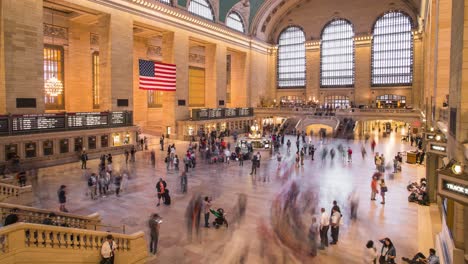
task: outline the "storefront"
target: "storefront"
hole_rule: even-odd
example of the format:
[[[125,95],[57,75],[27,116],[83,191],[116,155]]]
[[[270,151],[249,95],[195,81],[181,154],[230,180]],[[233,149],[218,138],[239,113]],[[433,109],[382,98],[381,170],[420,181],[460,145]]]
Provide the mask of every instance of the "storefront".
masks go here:
[[[464,173],[461,165],[455,164],[444,170],[439,171],[438,176],[438,194],[440,198],[440,204],[442,208],[442,227],[441,231],[436,237],[436,243],[441,259],[441,263],[464,263],[465,258],[464,253],[464,244],[467,238],[465,229],[467,225],[467,214],[466,212],[468,204],[468,174]]]

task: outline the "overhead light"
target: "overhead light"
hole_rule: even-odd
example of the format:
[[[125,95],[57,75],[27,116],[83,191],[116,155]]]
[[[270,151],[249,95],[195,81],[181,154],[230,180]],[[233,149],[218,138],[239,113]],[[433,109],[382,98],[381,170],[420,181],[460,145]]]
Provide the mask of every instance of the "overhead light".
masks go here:
[[[454,164],[452,167],[452,172],[457,175],[459,175],[463,173],[463,166],[460,164]]]
[[[436,135],[435,137],[436,141],[440,141],[442,139],[441,135]]]
[[[431,127],[430,130],[432,133],[434,131],[434,127]]]

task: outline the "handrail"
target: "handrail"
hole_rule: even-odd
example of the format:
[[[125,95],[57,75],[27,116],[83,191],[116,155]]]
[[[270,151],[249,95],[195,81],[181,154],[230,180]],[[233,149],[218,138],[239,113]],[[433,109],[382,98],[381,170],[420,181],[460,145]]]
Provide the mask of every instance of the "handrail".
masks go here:
[[[100,250],[108,235],[111,234],[117,247],[115,250],[116,259],[120,259],[117,263],[133,263],[137,262],[142,263],[147,257],[146,242],[142,231],[129,235],[107,232],[54,226],[26,223],[17,223],[0,229],[0,260],[3,258],[8,258],[10,254],[24,254],[20,257],[26,258],[31,254],[42,252],[48,248],[53,248],[56,255],[59,256],[70,254],[70,249],[79,254],[80,251],[93,252],[92,259],[100,260]],[[89,253],[86,253],[87,257],[89,257]],[[14,256],[16,258],[21,256]]]
[[[10,212],[14,208],[18,209],[18,215],[22,216],[21,220],[30,223],[41,223],[50,213],[54,213],[56,216],[56,221],[60,224],[66,225],[70,227],[86,229],[95,229],[99,226],[101,222],[100,215],[96,213],[86,216],[68,213],[25,206],[13,204],[4,203],[0,203],[0,214],[3,220]]]
[[[24,186],[22,187],[14,185],[2,183],[0,183],[0,198],[4,198],[3,199],[14,196],[17,196],[23,193],[32,191],[32,186],[30,185]]]

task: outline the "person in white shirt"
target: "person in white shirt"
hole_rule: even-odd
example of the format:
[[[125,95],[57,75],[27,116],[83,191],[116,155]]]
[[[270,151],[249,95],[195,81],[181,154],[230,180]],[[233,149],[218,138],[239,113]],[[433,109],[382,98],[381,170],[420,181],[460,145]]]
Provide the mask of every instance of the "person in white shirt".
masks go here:
[[[339,226],[341,217],[341,213],[335,208],[333,208],[331,220],[331,232],[332,242],[329,243],[333,245],[336,244],[337,244],[339,235]]]
[[[328,214],[326,213],[325,208],[321,208],[320,227],[320,235],[321,245],[320,249],[325,249],[323,248],[328,247],[328,235],[327,235],[329,227],[330,222],[330,218]]]
[[[101,255],[103,259],[101,262],[101,263],[110,264],[114,264],[114,252],[117,247],[117,245],[113,240],[113,236],[109,234],[108,236],[107,234],[107,239],[103,244],[101,248]]]
[[[376,264],[376,262],[378,254],[374,245],[374,242],[371,240],[369,240],[366,245],[366,248],[364,252],[363,263],[368,264]]]

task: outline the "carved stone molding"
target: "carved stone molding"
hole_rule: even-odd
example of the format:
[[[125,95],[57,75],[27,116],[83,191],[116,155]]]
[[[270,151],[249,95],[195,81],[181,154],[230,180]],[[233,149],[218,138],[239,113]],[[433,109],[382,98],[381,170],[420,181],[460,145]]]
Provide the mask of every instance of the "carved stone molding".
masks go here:
[[[204,64],[205,64],[205,56],[203,55],[190,53],[189,56],[189,63]]]
[[[151,58],[152,57],[162,57],[162,48],[159,46],[148,46],[147,51],[147,57]]]
[[[94,33],[90,33],[90,45],[93,46],[99,46],[99,35]]]
[[[68,30],[67,28],[53,25],[44,23],[43,31],[44,37],[56,38],[61,39],[68,40]]]

